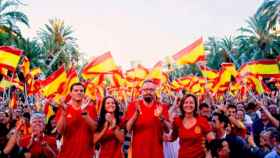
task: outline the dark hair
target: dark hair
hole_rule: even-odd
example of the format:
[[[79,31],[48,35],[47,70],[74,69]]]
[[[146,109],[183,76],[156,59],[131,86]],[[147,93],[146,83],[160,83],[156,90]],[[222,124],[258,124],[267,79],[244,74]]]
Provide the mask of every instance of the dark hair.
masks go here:
[[[203,108],[209,108],[209,105],[206,103],[201,103],[199,107],[199,111],[200,110]]]
[[[181,91],[184,96],[186,94],[186,90],[185,89],[181,89],[183,90]]]
[[[85,88],[83,84],[81,82],[77,82],[77,83],[72,84],[70,88],[71,93],[73,89],[75,86],[82,86],[84,88],[84,92],[85,92]]]
[[[23,112],[23,117],[28,120],[30,120],[31,116],[30,113],[26,112],[24,114]]]
[[[228,141],[225,139],[216,139],[212,141],[211,141],[209,145],[208,146],[210,150],[213,157],[218,157],[218,154],[219,150],[223,148],[223,144],[221,144],[225,141]]]
[[[224,113],[214,112],[212,116],[212,117],[217,116],[219,121],[222,123],[224,123],[224,126],[225,128],[228,127],[229,123],[230,123],[229,119]]]
[[[275,139],[275,141],[280,142],[280,132],[277,130],[278,129],[274,127],[270,127],[265,130],[270,132],[270,139]]]
[[[230,109],[231,108],[236,110],[237,112],[237,107],[235,105],[231,104],[230,103],[227,107],[227,109]]]
[[[249,102],[245,108],[246,111],[251,110],[255,110],[256,106],[256,104],[252,102]]]
[[[110,98],[114,100],[116,107],[114,114],[114,116],[116,120],[116,122],[117,126],[120,122],[121,112],[120,114],[120,109],[119,105],[117,101],[114,97],[110,96],[106,96],[103,100],[101,106],[100,114],[99,117],[98,122],[97,131],[101,131],[103,127],[106,120],[105,117],[106,113],[107,113],[105,108],[106,100]]]
[[[51,117],[49,118],[45,128],[45,133],[48,135],[52,135],[53,134],[52,131],[53,130],[52,123],[51,124],[52,120],[56,119],[55,118],[55,115],[51,115],[53,116],[49,116]]]
[[[192,94],[187,94],[183,96],[180,102],[180,106],[179,106],[182,116],[181,114],[181,118],[183,118],[185,114],[185,112],[183,108],[184,103],[187,98],[192,97],[194,100],[195,108],[193,114],[195,116],[197,116],[198,106],[198,101],[196,96]]]

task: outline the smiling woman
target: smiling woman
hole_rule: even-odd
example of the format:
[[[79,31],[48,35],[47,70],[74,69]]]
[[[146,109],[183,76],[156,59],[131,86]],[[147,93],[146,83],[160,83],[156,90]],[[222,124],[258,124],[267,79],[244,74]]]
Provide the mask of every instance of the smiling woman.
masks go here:
[[[97,130],[94,136],[94,144],[99,144],[100,146],[100,153],[99,157],[102,158],[122,158],[123,154],[121,148],[122,144],[124,141],[124,131],[121,127],[121,123],[120,121],[121,115],[119,106],[115,98],[111,96],[108,96],[103,99],[101,107],[100,116],[98,121],[98,125]]]
[[[197,116],[198,101],[197,100],[196,96],[195,96],[191,94],[184,95],[180,103],[181,116],[174,119],[172,135],[172,140],[176,140],[179,136],[180,140],[179,141],[180,146],[179,151],[179,158],[204,158],[206,153],[205,154],[206,149],[205,146],[206,140],[210,141],[214,139],[214,135],[211,131],[211,127],[207,120],[203,117]],[[193,146],[190,149],[189,146]]]

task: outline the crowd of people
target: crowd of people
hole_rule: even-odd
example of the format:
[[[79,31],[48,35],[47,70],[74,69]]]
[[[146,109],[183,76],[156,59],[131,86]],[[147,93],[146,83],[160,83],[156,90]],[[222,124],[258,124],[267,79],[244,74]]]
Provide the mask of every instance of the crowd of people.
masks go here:
[[[17,109],[8,108],[6,99],[0,98],[1,103],[0,122],[0,158],[95,158],[122,158],[126,157],[137,158],[258,158],[280,158],[280,110],[279,106],[280,96],[278,90],[259,95],[251,92],[246,96],[239,97],[226,94],[220,99],[215,99],[208,93],[202,96],[198,96],[181,91],[169,94],[156,95],[157,84],[150,80],[145,80],[141,88],[139,97],[122,102],[118,101],[115,97],[108,95],[103,98],[100,110],[96,110],[95,102],[85,96],[85,86],[81,83],[76,83],[71,86],[69,98],[61,98],[59,103],[54,106],[55,115],[48,118],[47,123],[45,114],[37,112],[34,106],[22,103]]]

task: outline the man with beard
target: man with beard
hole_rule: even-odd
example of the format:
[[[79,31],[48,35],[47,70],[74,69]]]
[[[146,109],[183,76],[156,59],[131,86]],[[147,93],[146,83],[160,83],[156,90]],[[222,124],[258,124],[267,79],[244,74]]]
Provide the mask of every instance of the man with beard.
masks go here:
[[[168,132],[169,128],[168,115],[168,110],[167,105],[163,105],[158,102],[155,94],[156,86],[151,80],[146,80],[143,84],[141,91],[141,99],[131,103],[128,105],[128,109],[125,117],[126,125],[126,129],[130,132],[131,130],[133,135],[132,140],[132,158],[141,158],[143,157],[148,158],[163,158],[163,146],[162,141],[163,131]]]

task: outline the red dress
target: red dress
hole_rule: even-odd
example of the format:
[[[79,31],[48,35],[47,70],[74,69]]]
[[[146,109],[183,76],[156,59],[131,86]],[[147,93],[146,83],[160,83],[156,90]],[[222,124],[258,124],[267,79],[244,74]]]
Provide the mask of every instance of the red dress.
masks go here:
[[[174,121],[175,127],[179,130],[178,132],[180,148],[179,149],[179,158],[204,158],[205,156],[205,138],[207,134],[211,131],[211,127],[207,120],[205,118],[201,117],[197,117],[196,120],[197,118],[196,124],[192,127],[188,129],[183,125],[183,122],[181,118],[177,117]]]
[[[154,115],[154,111],[159,103],[155,103],[150,107],[148,107],[144,105],[143,101],[139,101],[140,105],[142,114],[139,115],[132,129],[133,134],[132,139],[132,158],[163,158],[163,146],[162,141],[163,129],[161,121],[155,116]],[[126,114],[125,120],[127,121],[134,114],[136,107],[136,103],[134,102],[128,106],[128,110]],[[165,119],[168,119],[168,109],[166,105],[162,105],[163,107],[163,117],[165,117]]]
[[[55,154],[57,154],[56,139],[55,137],[47,136],[43,136],[40,140],[34,141],[30,147],[29,152],[31,153],[31,157],[34,158],[40,158],[44,155],[47,158],[52,158],[53,156],[52,152],[44,145],[41,143],[45,142],[52,149]],[[27,148],[31,140],[31,135],[29,135],[22,137],[20,140],[19,145],[24,148]]]
[[[83,111],[74,109],[72,106],[69,106],[66,111],[66,128],[63,134],[63,143],[61,147],[61,149],[59,153],[58,158],[92,158],[94,154],[93,139],[93,133],[90,128],[89,126],[82,117],[81,112]],[[97,116],[96,111],[93,105],[89,105],[86,109],[89,115],[92,119],[96,119]],[[57,112],[56,120],[57,122],[61,113],[61,112]]]
[[[122,145],[122,143],[120,143],[113,132],[114,132],[114,129],[108,129],[102,137],[100,141],[99,142],[101,146],[101,149],[99,157],[102,158],[123,158],[122,154],[123,154],[121,149]]]

